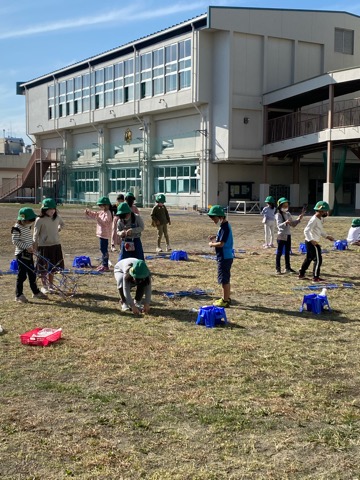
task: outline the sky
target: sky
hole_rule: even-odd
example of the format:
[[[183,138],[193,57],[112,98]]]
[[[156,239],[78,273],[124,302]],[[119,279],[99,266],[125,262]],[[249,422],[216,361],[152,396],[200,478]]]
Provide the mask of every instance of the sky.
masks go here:
[[[198,0],[189,1],[179,0],[134,0],[125,2],[120,0],[19,0],[11,2],[7,0],[0,3],[0,17],[1,21],[0,40],[0,136],[22,137],[27,145],[32,143],[27,135],[25,116],[25,97],[16,95],[16,82],[24,82],[122,45],[199,15],[206,13],[209,5],[232,7],[281,8],[340,11],[345,11],[360,16],[360,0],[349,0],[345,3],[339,0],[311,0],[273,1],[255,0],[251,1],[229,0],[208,1]]]

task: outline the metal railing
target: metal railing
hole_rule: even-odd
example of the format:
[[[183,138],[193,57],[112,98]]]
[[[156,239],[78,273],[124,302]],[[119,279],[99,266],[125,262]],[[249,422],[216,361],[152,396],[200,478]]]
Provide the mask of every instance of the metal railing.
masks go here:
[[[35,166],[36,163],[45,162],[48,164],[57,162],[57,149],[50,149],[36,148],[32,154],[28,163],[24,169],[22,174],[12,178],[3,183],[0,187],[0,200],[5,198],[9,196],[14,193],[25,185],[28,178]],[[45,167],[43,172],[44,176],[46,172],[46,168]]]
[[[269,120],[267,126],[267,143],[272,143],[319,132],[328,128],[328,116],[327,105],[322,105],[318,107],[307,111],[300,111],[281,116],[274,119]],[[334,105],[333,122],[333,128],[349,126],[360,126],[360,105],[358,100],[354,100],[346,102],[342,101]]]

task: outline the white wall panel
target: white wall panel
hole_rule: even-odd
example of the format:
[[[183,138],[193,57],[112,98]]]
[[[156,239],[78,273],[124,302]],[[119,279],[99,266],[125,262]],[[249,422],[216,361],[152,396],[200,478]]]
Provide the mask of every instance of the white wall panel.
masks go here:
[[[293,67],[293,42],[289,40],[279,38],[269,37],[268,42],[267,76],[267,82],[266,91],[275,90],[288,85],[292,83]]]
[[[262,95],[263,64],[263,37],[261,36],[251,35],[239,33],[234,33],[233,40],[234,54],[232,58],[233,66],[233,94]]]

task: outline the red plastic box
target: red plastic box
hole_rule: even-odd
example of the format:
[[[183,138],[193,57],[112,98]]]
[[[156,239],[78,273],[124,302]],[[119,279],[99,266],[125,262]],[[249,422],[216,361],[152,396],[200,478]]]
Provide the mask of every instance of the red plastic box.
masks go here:
[[[41,346],[46,346],[60,339],[62,334],[62,329],[60,328],[56,329],[52,328],[37,328],[21,335],[20,334],[21,343],[26,345]]]

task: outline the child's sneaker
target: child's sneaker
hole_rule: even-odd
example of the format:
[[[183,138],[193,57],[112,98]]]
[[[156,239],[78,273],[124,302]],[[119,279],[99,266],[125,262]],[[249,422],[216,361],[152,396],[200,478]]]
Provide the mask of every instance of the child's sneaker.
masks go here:
[[[230,301],[225,301],[225,300],[221,298],[222,299],[217,300],[213,302],[213,305],[217,307],[229,308],[230,306]]]
[[[299,271],[298,278],[303,280],[307,278],[306,277],[304,274],[303,275],[299,269]]]
[[[321,282],[325,282],[325,279],[318,277],[314,277],[313,280],[314,283]]]
[[[157,247],[156,250],[157,253],[159,253],[163,251],[160,247]]]
[[[129,311],[130,309],[130,308],[126,303],[122,303],[121,310],[122,312]]]
[[[296,271],[294,269],[290,268],[288,269],[286,269],[285,273],[290,274],[296,273]]]
[[[281,275],[282,274],[280,270],[276,270],[275,274],[277,275]]]
[[[142,304],[139,302],[135,301],[135,306],[141,311],[143,311],[143,307],[144,308]]]
[[[109,267],[107,267],[102,265],[96,268],[98,269],[95,269],[99,272],[108,272],[110,271]]]
[[[28,303],[28,301],[26,297],[24,296],[26,295],[21,294],[23,295],[21,295],[17,297],[15,297],[15,301],[21,303]]]
[[[33,298],[43,299],[47,299],[48,298],[43,292],[39,291],[38,293],[32,295]]]
[[[173,250],[171,248],[170,245],[167,245],[166,248],[166,252],[169,252]]]

